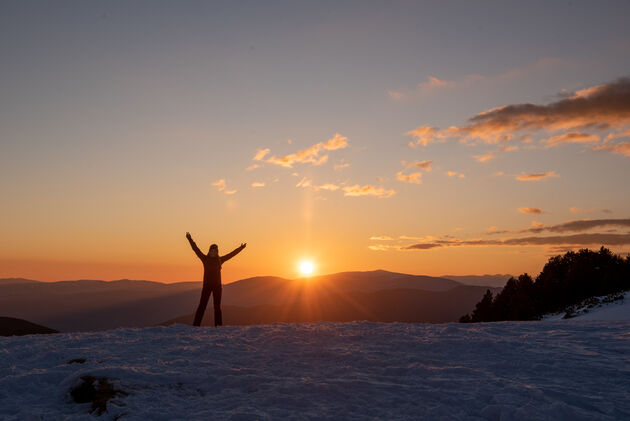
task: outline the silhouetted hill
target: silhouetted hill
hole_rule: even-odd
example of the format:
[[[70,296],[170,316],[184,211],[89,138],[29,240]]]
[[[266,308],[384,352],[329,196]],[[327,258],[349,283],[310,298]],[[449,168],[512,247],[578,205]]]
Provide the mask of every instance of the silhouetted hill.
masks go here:
[[[33,334],[45,334],[58,333],[58,331],[42,326],[20,319],[8,317],[0,317],[0,336],[28,335]]]
[[[482,286],[503,287],[507,281],[513,275],[505,274],[499,274],[491,275],[488,274],[484,275],[444,275],[441,277],[449,279],[468,285]]]
[[[462,312],[474,305],[483,295],[487,288],[472,286],[459,286],[447,291],[427,291],[416,289],[393,289],[369,292],[322,292],[313,294],[307,299],[274,305],[260,305],[246,308],[238,306],[223,306],[223,320],[225,325],[241,325],[280,322],[350,321],[361,320],[385,322],[415,322],[438,323],[457,321]],[[162,323],[166,325],[177,323],[192,324],[193,313]],[[213,325],[211,308],[204,317],[203,325]]]
[[[109,282],[93,280],[50,282],[25,281],[21,282],[0,282],[0,307],[4,315],[30,320],[63,331],[100,330],[121,327],[139,327],[153,325],[193,312],[198,302],[201,286],[201,282],[190,282],[167,284],[149,281],[122,280]],[[223,286],[223,307],[283,306],[289,303],[310,302],[315,297],[342,295],[346,293],[370,293],[375,291],[401,289],[434,292],[445,292],[462,285],[450,279],[396,273],[379,270],[367,272],[347,272],[293,280],[270,276],[249,278]]]

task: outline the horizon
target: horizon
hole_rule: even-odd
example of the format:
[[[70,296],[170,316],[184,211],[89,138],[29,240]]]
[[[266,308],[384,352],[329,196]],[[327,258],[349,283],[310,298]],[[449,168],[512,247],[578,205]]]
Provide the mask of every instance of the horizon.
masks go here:
[[[572,250],[605,246],[621,256],[630,253],[630,199],[625,182],[630,178],[630,70],[630,2],[612,1],[594,3],[408,2],[320,2],[297,4],[288,1],[221,3],[110,2],[101,4],[29,2],[0,3],[0,53],[5,60],[0,82],[0,187],[4,205],[0,211],[0,278],[150,280],[163,283],[201,281],[203,268],[184,237],[188,230],[204,254],[214,242],[223,256],[244,242],[248,248],[222,267],[223,284],[268,273],[285,278],[377,269],[426,276],[538,273],[550,257]]]
[[[228,285],[232,283],[255,278],[280,278],[293,281],[302,280],[307,281],[311,278],[325,277],[335,275],[344,274],[374,272],[383,272],[420,277],[425,276],[435,278],[442,278],[452,280],[448,277],[490,277],[505,276],[509,277],[519,275],[503,274],[488,274],[444,275],[434,276],[422,274],[415,274],[389,271],[384,269],[377,269],[368,271],[352,270],[322,274],[318,274],[307,276],[302,275],[291,278],[274,275],[256,275],[239,279],[229,282],[223,282],[223,285]],[[166,282],[147,279],[132,279],[128,278],[110,279],[93,279],[89,278],[69,279],[44,280],[19,277],[0,277],[0,281],[14,279],[47,283],[62,282],[92,281],[107,282],[129,281],[152,282],[165,284],[197,282],[201,284],[202,280],[181,280],[170,282]],[[465,283],[457,280],[456,282]]]

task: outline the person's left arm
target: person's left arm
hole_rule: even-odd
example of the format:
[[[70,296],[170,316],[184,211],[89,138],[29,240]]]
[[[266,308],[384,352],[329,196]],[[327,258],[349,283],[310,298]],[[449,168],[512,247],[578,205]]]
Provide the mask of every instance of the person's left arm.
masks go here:
[[[241,246],[240,246],[231,252],[221,257],[220,258],[222,263],[230,259],[236,255],[240,252],[246,247],[246,243],[242,243]]]

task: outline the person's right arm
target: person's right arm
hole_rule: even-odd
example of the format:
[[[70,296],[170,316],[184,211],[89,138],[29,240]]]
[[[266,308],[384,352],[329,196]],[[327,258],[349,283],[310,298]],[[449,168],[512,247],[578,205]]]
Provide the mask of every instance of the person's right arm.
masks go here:
[[[186,238],[187,238],[193,250],[198,257],[203,260],[204,256],[204,255],[198,247],[192,238],[189,232],[186,233]]]

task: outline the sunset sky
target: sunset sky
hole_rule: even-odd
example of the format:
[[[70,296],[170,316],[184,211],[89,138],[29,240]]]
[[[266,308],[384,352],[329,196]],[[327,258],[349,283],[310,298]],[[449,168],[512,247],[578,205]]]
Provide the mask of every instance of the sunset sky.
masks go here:
[[[312,261],[315,274],[378,269],[429,275],[539,272],[549,256],[572,249],[605,245],[624,255],[630,251],[630,1],[425,2],[389,1],[62,2],[3,1],[0,5],[0,238],[0,277],[23,277],[40,280],[144,278],[164,282],[201,280],[202,268],[184,236],[188,230],[205,253],[214,241],[223,255],[247,241],[247,249],[223,267],[223,283],[257,275],[298,276],[301,262]]]

